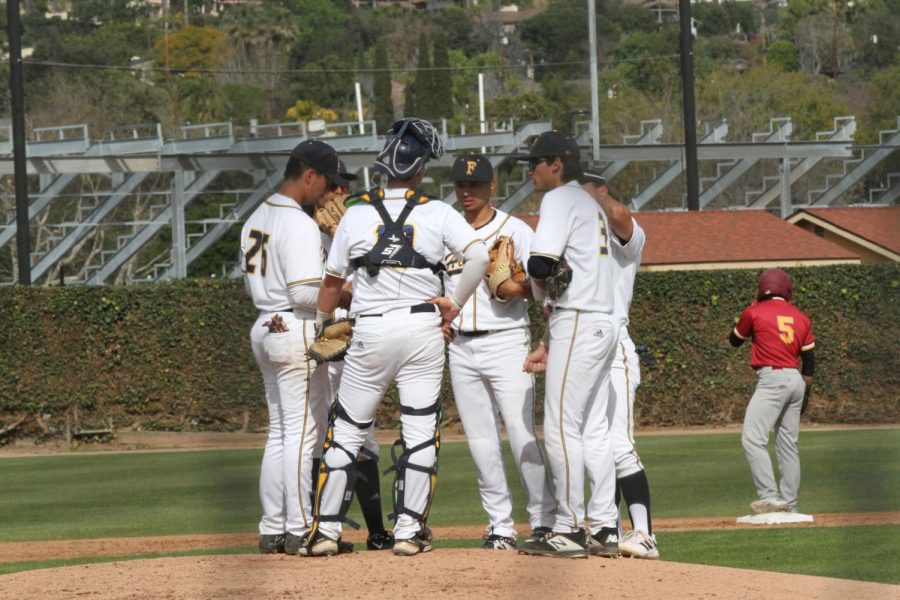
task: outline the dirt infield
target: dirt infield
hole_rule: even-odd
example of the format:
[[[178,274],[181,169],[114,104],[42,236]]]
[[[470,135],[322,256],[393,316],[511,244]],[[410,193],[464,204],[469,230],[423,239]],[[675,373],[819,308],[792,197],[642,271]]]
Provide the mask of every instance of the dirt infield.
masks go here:
[[[468,549],[441,549],[415,557],[397,557],[385,552],[367,552],[315,560],[281,555],[239,555],[167,558],[96,564],[17,573],[0,577],[0,598],[119,598],[123,599],[266,598],[414,599],[419,598],[489,599],[572,598],[621,598],[642,597],[666,599],[764,600],[834,599],[883,600],[900,597],[900,586],[657,561],[594,558],[573,560],[528,557],[509,552]]]
[[[0,563],[98,557],[118,557],[130,555],[255,546],[258,536],[254,533],[234,533],[228,534],[186,535],[151,537],[125,537],[94,539],[0,543]],[[900,512],[889,512],[840,514],[823,514],[815,515],[816,522],[774,526],[738,525],[733,517],[691,518],[670,518],[654,519],[654,530],[658,532],[667,531],[708,530],[769,527],[801,527],[900,524]],[[485,533],[480,525],[459,526],[432,526],[435,539],[451,540],[456,539],[478,539]],[[347,530],[343,538],[354,543],[365,542],[365,531]]]

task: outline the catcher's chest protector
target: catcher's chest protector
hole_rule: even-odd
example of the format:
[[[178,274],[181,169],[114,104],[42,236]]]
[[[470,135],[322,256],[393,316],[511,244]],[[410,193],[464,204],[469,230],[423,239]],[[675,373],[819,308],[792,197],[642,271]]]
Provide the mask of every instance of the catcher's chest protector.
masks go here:
[[[354,270],[364,267],[370,276],[375,277],[382,266],[409,268],[427,268],[436,274],[445,269],[441,263],[431,263],[412,246],[413,230],[405,222],[412,210],[417,206],[429,201],[431,198],[414,190],[408,190],[406,194],[406,204],[396,220],[392,220],[383,202],[384,194],[382,188],[376,188],[358,197],[361,201],[369,203],[376,209],[384,224],[378,227],[378,240],[371,250],[365,255],[350,262]]]

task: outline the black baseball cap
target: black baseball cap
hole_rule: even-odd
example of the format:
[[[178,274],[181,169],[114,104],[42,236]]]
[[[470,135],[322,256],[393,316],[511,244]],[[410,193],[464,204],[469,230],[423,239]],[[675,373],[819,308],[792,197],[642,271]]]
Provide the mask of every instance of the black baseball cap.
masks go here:
[[[338,163],[338,172],[340,177],[347,181],[355,181],[358,177],[357,175],[348,171],[343,161],[339,160]]]
[[[514,156],[515,160],[523,162],[538,158],[561,157],[559,158],[570,157],[580,158],[580,152],[577,144],[573,138],[554,130],[541,133],[531,141],[528,154],[518,155]]]
[[[485,183],[493,181],[493,168],[489,159],[483,154],[472,153],[461,155],[455,159],[451,172],[451,181],[456,182],[468,181]]]
[[[592,170],[584,170],[581,176],[578,180],[579,184],[592,183],[596,185],[607,185],[607,179],[601,175],[598,171]]]
[[[340,176],[340,163],[337,153],[330,145],[318,140],[307,140],[298,144],[291,152],[291,158],[322,173],[332,184],[343,187],[349,186],[348,181]]]

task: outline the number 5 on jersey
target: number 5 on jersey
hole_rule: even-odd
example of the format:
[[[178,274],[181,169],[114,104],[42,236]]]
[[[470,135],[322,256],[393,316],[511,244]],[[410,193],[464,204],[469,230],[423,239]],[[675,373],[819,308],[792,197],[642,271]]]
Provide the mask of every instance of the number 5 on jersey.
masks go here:
[[[267,252],[265,246],[269,240],[270,234],[255,229],[251,229],[249,236],[254,242],[245,255],[244,260],[244,271],[248,274],[255,274],[257,265],[252,262],[257,255],[260,254],[260,274],[265,278],[267,267]]]
[[[780,339],[787,344],[791,344],[794,340],[794,330],[792,326],[794,322],[794,317],[779,315],[777,317],[777,321]]]

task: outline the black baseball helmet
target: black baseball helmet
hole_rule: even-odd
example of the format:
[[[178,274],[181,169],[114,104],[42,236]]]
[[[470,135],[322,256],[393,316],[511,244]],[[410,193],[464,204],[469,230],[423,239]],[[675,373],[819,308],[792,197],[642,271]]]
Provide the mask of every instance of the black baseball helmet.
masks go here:
[[[394,123],[387,139],[375,162],[375,169],[392,177],[403,179],[412,178],[430,159],[438,159],[444,154],[440,135],[431,123],[417,118],[407,118]]]

